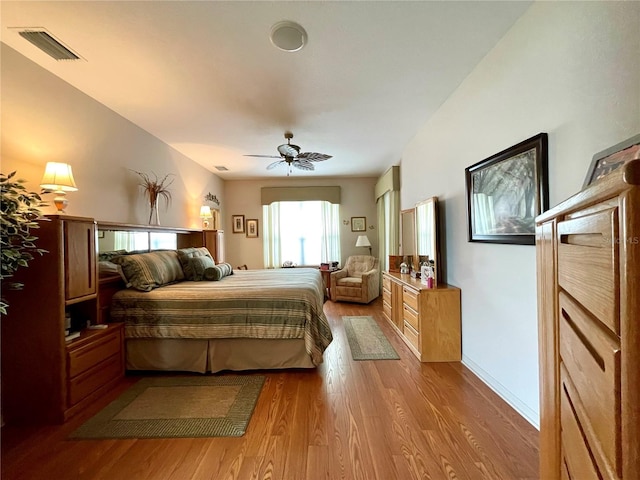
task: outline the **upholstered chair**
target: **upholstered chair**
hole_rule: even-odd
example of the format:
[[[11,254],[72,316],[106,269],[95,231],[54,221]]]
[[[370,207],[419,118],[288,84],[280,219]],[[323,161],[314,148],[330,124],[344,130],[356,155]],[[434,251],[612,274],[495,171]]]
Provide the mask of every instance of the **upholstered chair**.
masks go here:
[[[331,273],[331,287],[330,289],[332,301],[344,301],[362,303],[369,303],[380,295],[380,279],[379,262],[377,258],[367,255],[355,255],[349,257],[342,269]]]

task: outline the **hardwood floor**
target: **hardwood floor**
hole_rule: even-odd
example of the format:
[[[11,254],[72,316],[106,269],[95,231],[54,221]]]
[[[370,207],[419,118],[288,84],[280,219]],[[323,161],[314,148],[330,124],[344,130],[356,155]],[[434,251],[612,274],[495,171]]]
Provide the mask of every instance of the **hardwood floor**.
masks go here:
[[[358,479],[402,480],[409,479],[538,479],[538,432],[460,363],[420,364],[382,316],[380,298],[369,306],[326,302],[325,311],[333,329],[334,340],[325,354],[325,362],[317,370],[263,371],[267,378],[246,434],[239,438],[122,440],[67,440],[68,434],[137,380],[139,376],[129,377],[101,403],[61,426],[19,428],[6,426],[2,430],[2,480],[44,479],[51,480],[83,479],[104,480],[272,479],[277,480]],[[402,360],[372,361],[353,361],[341,321],[341,315],[373,315],[400,356]]]

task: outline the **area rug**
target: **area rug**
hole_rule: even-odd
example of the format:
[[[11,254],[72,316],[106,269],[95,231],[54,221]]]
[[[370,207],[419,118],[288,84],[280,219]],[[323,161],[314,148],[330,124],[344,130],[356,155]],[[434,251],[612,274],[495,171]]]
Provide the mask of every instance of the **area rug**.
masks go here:
[[[244,434],[265,380],[264,376],[245,375],[247,376],[236,376],[194,377],[154,377],[142,379],[71,434],[71,439],[121,438],[167,438],[190,437],[238,437]]]
[[[391,360],[400,358],[397,353],[375,321],[371,316],[342,316],[353,360]]]

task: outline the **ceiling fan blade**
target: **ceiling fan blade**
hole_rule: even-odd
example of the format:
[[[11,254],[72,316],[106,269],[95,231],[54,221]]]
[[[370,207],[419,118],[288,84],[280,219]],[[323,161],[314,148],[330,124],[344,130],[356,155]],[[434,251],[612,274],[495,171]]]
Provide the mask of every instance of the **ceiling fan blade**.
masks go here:
[[[314,162],[323,161],[332,158],[332,156],[330,155],[320,153],[312,152],[303,152],[297,156],[298,159],[302,159],[308,161]]]
[[[275,168],[281,164],[287,163],[283,160],[281,160],[272,163],[267,166],[267,170],[271,170]]]
[[[292,163],[293,166],[299,169],[304,170],[311,171],[315,170],[315,168],[313,164],[305,160],[294,160]]]
[[[269,158],[281,158],[281,156],[271,155],[243,155],[245,156],[252,157]]]

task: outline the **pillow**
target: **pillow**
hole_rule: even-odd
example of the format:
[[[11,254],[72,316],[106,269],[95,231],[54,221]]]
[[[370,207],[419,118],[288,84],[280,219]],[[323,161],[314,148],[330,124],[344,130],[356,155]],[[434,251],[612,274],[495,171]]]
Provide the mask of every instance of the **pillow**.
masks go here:
[[[189,271],[192,276],[191,280],[195,281],[199,281],[203,280],[205,270],[209,268],[215,267],[215,264],[210,256],[199,256],[195,257],[191,257],[189,260]]]
[[[193,248],[186,248],[177,250],[177,254],[184,273],[185,278],[188,280],[195,280],[195,274],[192,268],[190,263],[190,259],[196,257],[209,257],[212,262],[211,266],[215,265],[213,258],[210,253],[206,247],[199,247]]]
[[[208,268],[204,271],[204,280],[211,280],[216,281],[220,280],[224,277],[233,274],[232,266],[227,263],[224,263]]]
[[[114,257],[128,254],[127,250],[121,249],[122,250],[117,250],[104,252],[100,252],[98,255],[98,260],[101,261],[106,261],[110,262]]]
[[[184,279],[184,275],[182,267],[175,250],[167,250],[165,251],[155,251],[146,253],[120,256],[112,258],[112,262],[122,266],[123,271],[127,281],[127,287],[143,291],[150,291],[155,288]]]

